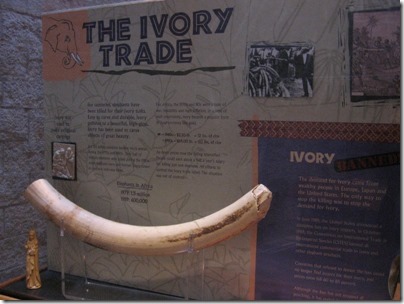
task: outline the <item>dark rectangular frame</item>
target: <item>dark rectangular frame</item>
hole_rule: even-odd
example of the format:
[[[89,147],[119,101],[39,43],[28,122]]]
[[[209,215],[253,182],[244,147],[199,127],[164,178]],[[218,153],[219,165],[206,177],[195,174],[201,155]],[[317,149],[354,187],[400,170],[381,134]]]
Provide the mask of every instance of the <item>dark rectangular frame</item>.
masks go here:
[[[351,101],[355,102],[377,100],[396,99],[400,99],[401,67],[401,47],[400,43],[401,29],[401,23],[400,8],[370,10],[364,10],[349,12],[349,45],[350,67],[350,87]],[[398,12],[399,17],[395,20],[385,15]],[[366,41],[366,31],[370,41]],[[396,40],[390,39],[395,35],[397,36]],[[377,28],[377,35],[373,32]],[[364,20],[359,20],[367,18],[366,24]],[[386,44],[387,38],[390,45]],[[385,52],[390,48],[390,52]],[[358,89],[362,86],[362,90]]]
[[[52,148],[51,152],[52,154],[51,160],[52,162],[52,177],[53,179],[64,180],[68,180],[73,181],[77,180],[77,156],[76,143],[70,142],[51,142]],[[54,173],[54,168],[56,159],[55,158],[55,145],[58,145],[56,144],[62,145],[66,145],[66,147],[70,147],[69,146],[73,148],[73,154],[74,160],[73,158],[73,163],[68,169],[67,164],[65,169],[67,169],[67,170],[71,167],[73,172],[72,172],[71,176],[66,176],[58,175]]]
[[[314,71],[314,64],[315,48],[313,44],[304,42],[299,42],[287,44],[264,42],[255,42],[248,45],[246,62],[248,69],[246,75],[246,81],[245,90],[250,97],[281,97],[285,98],[308,97],[313,97],[314,87],[313,83]],[[308,50],[310,54],[310,64],[305,64],[299,60],[302,49]],[[253,74],[257,74],[261,78],[267,74],[269,79],[260,79],[260,82],[268,87],[254,87]],[[307,95],[305,95],[303,81],[307,83],[308,90]]]

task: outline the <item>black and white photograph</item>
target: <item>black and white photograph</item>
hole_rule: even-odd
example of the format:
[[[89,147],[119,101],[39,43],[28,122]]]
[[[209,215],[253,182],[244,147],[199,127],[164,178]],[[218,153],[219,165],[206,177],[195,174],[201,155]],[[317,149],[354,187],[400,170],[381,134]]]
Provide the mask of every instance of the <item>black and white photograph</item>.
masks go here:
[[[309,44],[279,45],[260,43],[249,45],[248,54],[248,67],[249,65],[247,80],[248,94],[252,97],[313,97],[314,83],[313,79],[314,75],[314,46]]]
[[[401,22],[399,10],[380,10],[376,11],[359,11],[350,13],[350,41],[351,63],[351,101],[354,102],[370,100],[391,99],[398,99],[400,95],[400,57],[401,51],[400,42]]]
[[[76,180],[76,144],[72,143],[52,142],[52,175],[53,179]]]

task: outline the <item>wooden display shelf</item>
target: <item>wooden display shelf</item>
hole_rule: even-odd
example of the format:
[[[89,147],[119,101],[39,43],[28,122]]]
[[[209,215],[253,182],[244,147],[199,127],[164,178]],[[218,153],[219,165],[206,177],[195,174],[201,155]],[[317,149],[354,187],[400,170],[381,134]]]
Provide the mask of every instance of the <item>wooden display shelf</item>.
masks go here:
[[[0,283],[0,300],[69,300],[62,294],[62,281],[60,272],[45,269],[40,272],[42,287],[38,289],[32,290],[26,288],[25,275]],[[141,300],[184,300],[183,298],[137,289],[119,286],[117,286],[121,291],[119,300],[130,300],[134,301]],[[70,275],[66,275],[66,279],[73,283],[82,284],[83,278]],[[108,294],[105,294],[103,300],[112,300],[108,298]],[[109,286],[114,287],[115,285],[103,283],[107,287]]]
[[[42,284],[41,289],[31,290],[26,287],[25,275],[20,276],[4,282],[0,284],[0,297],[6,300],[10,299],[27,300],[67,300],[63,296],[61,290],[61,277],[59,272],[50,271],[45,269],[40,272]]]

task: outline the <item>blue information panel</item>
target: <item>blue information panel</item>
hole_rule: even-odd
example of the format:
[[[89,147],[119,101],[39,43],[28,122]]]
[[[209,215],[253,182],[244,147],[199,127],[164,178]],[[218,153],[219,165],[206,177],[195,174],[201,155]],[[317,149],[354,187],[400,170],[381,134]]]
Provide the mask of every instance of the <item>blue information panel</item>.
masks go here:
[[[321,300],[377,300],[390,299],[389,288],[389,274],[393,260],[400,254],[400,187],[399,144],[392,144],[326,140],[309,140],[273,138],[259,138],[259,176],[260,182],[268,185],[273,193],[273,202],[267,217],[259,224],[257,258],[256,283],[256,299]]]

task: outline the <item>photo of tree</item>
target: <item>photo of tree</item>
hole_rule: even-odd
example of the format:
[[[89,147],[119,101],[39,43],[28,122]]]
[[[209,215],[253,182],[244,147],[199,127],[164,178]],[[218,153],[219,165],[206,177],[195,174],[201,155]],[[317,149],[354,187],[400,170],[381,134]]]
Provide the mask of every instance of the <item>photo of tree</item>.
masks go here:
[[[377,11],[361,11],[350,13],[350,46],[351,68],[351,101],[356,102],[361,101],[399,98],[400,94],[400,59],[401,49],[400,44],[401,22],[399,10],[381,10]]]

